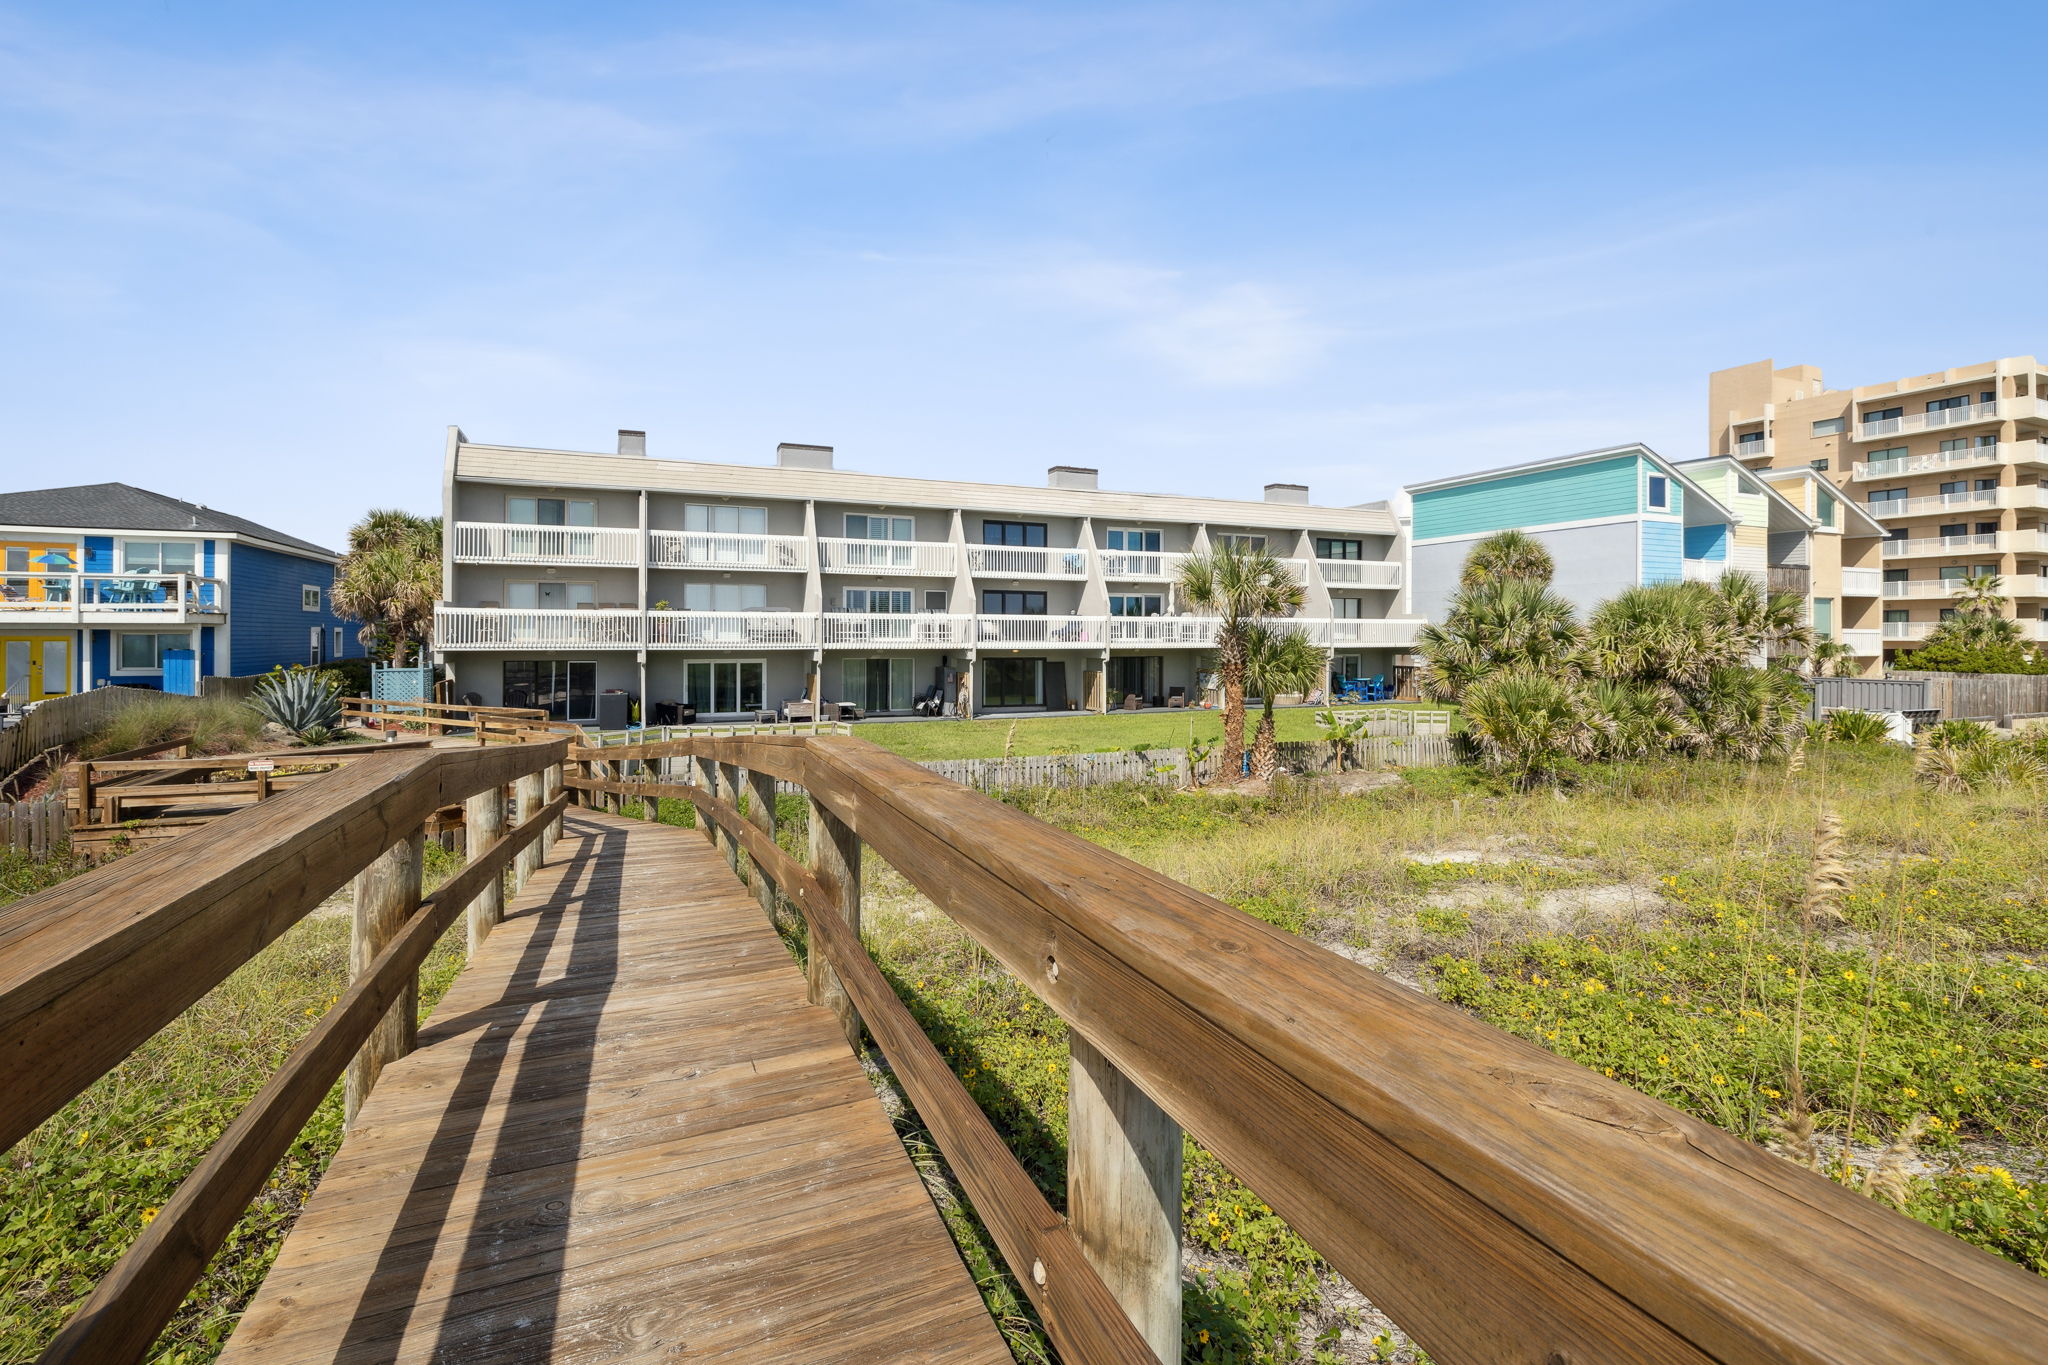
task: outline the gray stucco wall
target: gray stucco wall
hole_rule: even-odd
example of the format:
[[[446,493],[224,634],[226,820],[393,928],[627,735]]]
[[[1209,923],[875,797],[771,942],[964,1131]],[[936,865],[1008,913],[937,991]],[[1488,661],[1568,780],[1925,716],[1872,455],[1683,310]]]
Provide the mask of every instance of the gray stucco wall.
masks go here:
[[[1556,567],[1552,588],[1574,604],[1582,622],[1598,603],[1639,582],[1640,556],[1637,525],[1633,520],[1595,526],[1531,532],[1551,551]],[[1481,537],[1412,545],[1411,551],[1413,571],[1412,599],[1416,613],[1432,621],[1441,621],[1457,585],[1466,555]]]

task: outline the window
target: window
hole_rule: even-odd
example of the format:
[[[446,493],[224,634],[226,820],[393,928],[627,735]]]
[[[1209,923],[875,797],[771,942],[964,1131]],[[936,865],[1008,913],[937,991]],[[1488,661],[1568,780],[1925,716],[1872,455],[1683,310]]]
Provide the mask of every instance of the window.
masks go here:
[[[1832,599],[1822,598],[1814,598],[1813,603],[1813,628],[1816,634],[1825,639],[1834,636],[1833,613],[1834,603]]]
[[[847,658],[842,660],[841,689],[836,700],[852,703],[868,712],[907,711],[913,707],[915,684],[913,661],[907,658]]]
[[[1875,466],[1902,463],[1908,458],[1909,450],[1905,447],[1897,447],[1870,451],[1866,457],[1866,463]]]
[[[1223,534],[1218,537],[1218,541],[1223,547],[1240,551],[1263,551],[1268,548],[1266,536],[1247,534]]]
[[[543,660],[509,660],[503,663],[502,703],[507,706],[544,708],[552,719],[572,721],[595,721],[595,661]]]
[[[1350,539],[1319,537],[1315,541],[1317,558],[1325,560],[1362,560],[1362,541],[1358,539]]]
[[[1882,581],[1887,583],[1908,581],[1910,576],[1909,570],[1905,568],[1887,568],[1882,570]]]
[[[1738,434],[1736,442],[1737,455],[1747,456],[1763,450],[1766,435],[1761,431]]]
[[[924,594],[924,611],[934,613],[942,613],[946,611],[947,605],[947,590],[926,590]]]
[[[555,498],[507,497],[507,521],[511,524],[557,526],[591,526],[595,524],[595,501]]]
[[[1862,415],[1863,424],[1871,424],[1901,418],[1903,414],[1903,407],[1895,407],[1873,410],[1866,410]]]
[[[1811,436],[1816,438],[1841,434],[1845,429],[1845,419],[1839,417],[1813,421],[1811,425]]]
[[[1970,438],[1959,437],[1942,439],[1939,445],[1940,452],[1945,453],[1968,449],[1970,445]]]
[[[511,609],[571,609],[595,604],[595,584],[590,582],[571,582],[548,580],[530,581],[506,581],[505,606]]]
[[[1902,487],[1889,489],[1873,490],[1866,494],[1867,502],[1871,504],[1880,504],[1905,500],[1907,496],[1907,489]]]
[[[1975,534],[1980,536],[1997,534],[1999,524],[1995,521],[1980,521],[1975,524]]]
[[[1969,395],[1959,395],[1951,397],[1927,401],[1925,410],[1930,413],[1968,407],[1972,403]]]
[[[847,514],[844,519],[845,533],[847,539],[885,541],[910,541],[914,539],[914,518],[856,514]]]
[[[161,672],[163,651],[192,648],[190,632],[154,633],[121,632],[117,634],[117,671]]]
[[[1816,490],[1816,503],[1819,523],[1823,526],[1831,528],[1837,526],[1837,499],[1826,491]]]
[[[727,612],[758,611],[766,608],[766,586],[758,583],[692,582],[684,584],[683,605],[685,610]]]
[[[1028,591],[985,589],[982,594],[982,613],[992,615],[1046,615],[1046,593],[1042,591]]]
[[[1041,658],[984,658],[978,671],[983,675],[983,705],[989,707],[1027,707],[1043,705],[1043,680],[1045,660]]]
[[[703,713],[730,713],[757,710],[763,706],[765,663],[760,660],[690,660],[685,665],[685,701]]]
[[[302,610],[317,612],[321,609],[321,589],[314,585],[302,585]]]
[[[684,531],[723,533],[763,533],[766,529],[766,509],[762,507],[687,503],[684,508]]]
[[[1995,477],[1976,479],[1974,486],[1977,491],[1990,491],[1999,488],[1999,480]]]
[[[1938,529],[1938,535],[1943,538],[1968,536],[1969,532],[1969,527],[1967,523],[1941,525]]]
[[[1667,476],[1657,475],[1650,475],[1647,482],[1647,506],[1652,509],[1667,509],[1669,504],[1669,482]]]
[[[982,523],[983,544],[988,545],[1023,547],[1043,547],[1047,545],[1046,524],[1015,521],[1005,521],[984,519]]]
[[[1942,621],[1949,621],[1954,619],[1958,615],[1956,608],[1943,608],[1939,610],[1938,619]]]
[[[1890,529],[1887,533],[1887,539],[1902,542],[1908,538],[1908,529],[1902,526]]]
[[[1968,489],[1969,485],[1967,480],[1943,481],[1939,487],[1940,494],[1944,496],[1965,493]]]
[[[847,589],[844,596],[845,610],[849,612],[890,613],[909,613],[912,609],[912,591],[908,589]]]
[[[1141,594],[1137,595],[1112,595],[1109,598],[1111,616],[1157,616],[1163,613],[1163,599],[1162,595]]]
[[[1809,462],[1809,467],[1814,470],[1820,472],[1825,472],[1829,470],[1831,463],[1830,459],[1823,457]]]
[[[1359,597],[1331,597],[1332,619],[1363,619],[1363,601]]]
[[[345,651],[345,644],[344,631],[342,627],[332,627],[330,657],[337,659],[344,657]]]
[[[122,567],[124,572],[175,574],[191,574],[196,572],[197,545],[192,542],[154,542],[124,541],[122,545]]]
[[[1893,624],[1904,623],[1910,620],[1910,611],[1905,609],[1885,609],[1882,614],[1882,619],[1885,624]]]
[[[1155,529],[1121,528],[1109,528],[1106,533],[1105,548],[1112,551],[1147,553],[1157,553],[1162,549],[1161,532]]]

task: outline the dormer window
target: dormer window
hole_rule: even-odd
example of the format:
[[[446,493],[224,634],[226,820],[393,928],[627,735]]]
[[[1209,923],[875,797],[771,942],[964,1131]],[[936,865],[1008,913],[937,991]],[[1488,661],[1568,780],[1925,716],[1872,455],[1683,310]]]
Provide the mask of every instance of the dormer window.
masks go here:
[[[1669,482],[1667,477],[1659,475],[1650,475],[1647,481],[1647,506],[1655,510],[1667,510],[1669,506]]]

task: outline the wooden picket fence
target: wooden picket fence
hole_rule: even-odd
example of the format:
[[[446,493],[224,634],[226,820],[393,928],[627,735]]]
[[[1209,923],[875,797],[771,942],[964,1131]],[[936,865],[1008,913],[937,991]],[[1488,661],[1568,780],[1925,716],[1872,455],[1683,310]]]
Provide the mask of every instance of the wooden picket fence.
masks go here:
[[[0,847],[12,847],[39,861],[47,858],[65,846],[69,827],[69,808],[62,795],[47,794],[21,802],[0,802]]]
[[[0,778],[7,777],[45,751],[74,742],[97,729],[119,711],[131,705],[163,696],[156,690],[113,686],[53,699],[39,704],[22,719],[20,724],[0,732]]]

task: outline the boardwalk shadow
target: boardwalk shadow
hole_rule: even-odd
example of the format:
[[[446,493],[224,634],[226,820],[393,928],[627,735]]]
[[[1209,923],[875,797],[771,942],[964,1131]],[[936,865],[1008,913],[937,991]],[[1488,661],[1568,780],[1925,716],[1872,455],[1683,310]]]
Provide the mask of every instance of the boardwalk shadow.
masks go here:
[[[509,915],[505,925],[539,917],[500,998],[487,1006],[434,1023],[422,1032],[421,1045],[451,1046],[455,1037],[482,1026],[455,1087],[443,1095],[442,1115],[373,1272],[359,1298],[337,1358],[385,1358],[403,1334],[416,1336],[432,1317],[414,1318],[422,1299],[439,1303],[434,1360],[461,1361],[483,1332],[466,1328],[463,1320],[479,1313],[503,1318],[492,1334],[549,1333],[558,1313],[579,1149],[583,1140],[602,1007],[618,975],[620,908],[615,866],[624,857],[624,830],[585,826],[589,831],[563,869],[556,890],[544,904]],[[489,1143],[487,1171],[453,1276],[445,1290],[426,1281],[478,1143]]]

